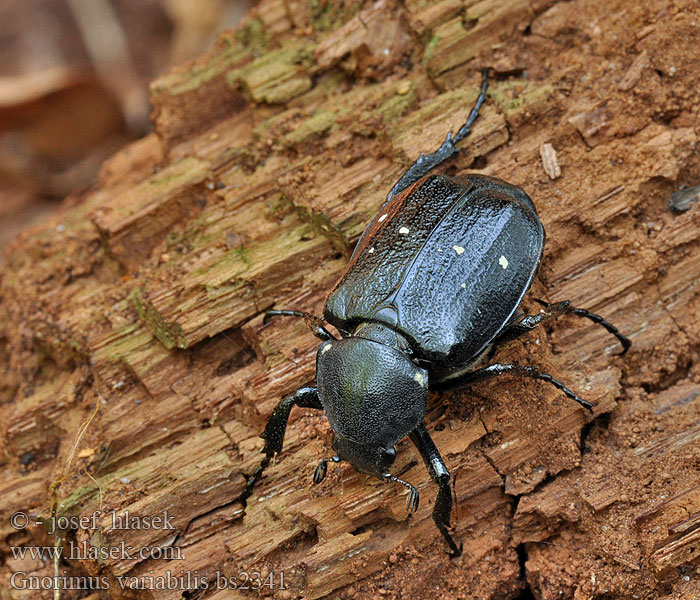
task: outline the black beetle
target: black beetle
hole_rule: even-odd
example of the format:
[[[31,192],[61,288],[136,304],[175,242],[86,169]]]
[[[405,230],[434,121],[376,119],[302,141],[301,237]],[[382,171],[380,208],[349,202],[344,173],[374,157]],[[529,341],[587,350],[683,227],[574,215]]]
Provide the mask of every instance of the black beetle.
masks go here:
[[[454,137],[450,134],[435,153],[420,156],[393,187],[381,209],[364,232],[341,279],[327,297],[323,319],[299,311],[269,310],[266,315],[303,316],[316,336],[323,341],[316,356],[316,387],[305,387],[280,402],[271,415],[262,436],[265,440],[261,465],[249,479],[240,500],[244,505],[271,458],[281,451],[289,415],[293,405],[324,410],[332,427],[335,456],[321,460],[312,478],[316,484],[325,478],[327,461],[348,460],[356,470],[384,480],[397,482],[409,488],[408,511],[416,511],[419,498],[416,488],[388,472],[395,459],[395,444],[408,435],[419,451],[433,480],[440,486],[432,514],[454,557],[462,552],[448,531],[452,502],[450,474],[424,424],[429,390],[454,388],[507,373],[547,381],[589,410],[595,405],[577,396],[560,382],[530,366],[496,363],[474,369],[500,344],[520,336],[550,318],[569,312],[595,321],[619,339],[625,353],[632,342],[600,316],[571,306],[569,301],[547,304],[538,315],[526,315],[518,308],[537,272],[546,235],[531,198],[520,188],[495,178],[478,175],[455,177],[427,174],[457,152],[456,144],[468,135],[485,98],[489,78],[485,70],[480,93],[468,119]],[[323,325],[324,320],[336,327],[343,337],[336,339]]]

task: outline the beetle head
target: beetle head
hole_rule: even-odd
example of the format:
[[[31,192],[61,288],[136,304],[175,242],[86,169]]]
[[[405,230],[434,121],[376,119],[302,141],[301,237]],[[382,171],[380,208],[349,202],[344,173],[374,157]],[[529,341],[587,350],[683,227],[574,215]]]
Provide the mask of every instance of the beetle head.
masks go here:
[[[425,415],[428,395],[428,372],[415,365],[401,350],[357,336],[324,342],[318,351],[316,380],[319,396],[334,432],[333,446],[338,455],[352,464],[359,471],[383,478],[395,459],[394,444],[415,429],[422,421]]]

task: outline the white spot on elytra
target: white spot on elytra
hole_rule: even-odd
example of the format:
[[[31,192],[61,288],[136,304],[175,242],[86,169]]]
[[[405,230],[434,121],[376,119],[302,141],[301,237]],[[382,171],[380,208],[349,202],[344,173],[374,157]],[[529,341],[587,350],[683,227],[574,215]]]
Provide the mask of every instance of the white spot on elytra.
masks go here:
[[[402,234],[407,234],[409,233],[409,229],[406,227],[402,227],[399,229],[399,233]]]
[[[509,263],[506,257],[502,255],[501,256],[498,261],[502,268],[505,269],[507,268]]]
[[[382,222],[386,219],[388,215],[386,214],[384,214],[379,217],[378,222]]]
[[[452,249],[455,251],[457,255],[461,255],[464,251],[465,250],[463,247],[455,245]]]
[[[461,283],[460,286],[461,288],[466,289],[466,283]]]
[[[374,247],[372,247],[368,249],[368,253],[370,254],[374,253]]]
[[[425,378],[423,374],[419,372],[417,372],[414,376],[413,378],[420,386],[425,388],[426,387],[425,382]]]
[[[321,346],[321,353],[322,355],[326,353],[326,352],[330,350],[331,346],[330,342],[329,342]]]

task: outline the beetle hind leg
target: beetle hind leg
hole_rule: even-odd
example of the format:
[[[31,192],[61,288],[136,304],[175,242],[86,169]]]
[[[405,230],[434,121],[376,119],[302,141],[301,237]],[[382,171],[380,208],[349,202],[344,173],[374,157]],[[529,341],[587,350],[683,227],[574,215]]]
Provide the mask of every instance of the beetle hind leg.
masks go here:
[[[249,477],[246,485],[238,500],[245,506],[247,505],[247,499],[252,495],[254,487],[261,477],[264,471],[269,465],[273,456],[281,451],[291,409],[295,406],[319,409],[323,408],[318,397],[317,388],[304,387],[299,389],[295,394],[285,398],[276,406],[268,420],[262,437],[266,440],[262,451],[265,455],[256,471]]]
[[[420,453],[431,477],[439,487],[432,515],[434,522],[446,541],[450,549],[449,555],[453,558],[461,556],[463,546],[460,541],[459,547],[448,530],[450,517],[452,509],[452,492],[450,484],[450,474],[438,450],[422,422],[410,435],[410,438]]]
[[[474,106],[471,111],[466,122],[458,131],[452,140],[453,144],[457,144],[471,133],[471,128],[478,117],[481,108],[485,100],[487,88],[488,88],[488,68],[484,68],[482,71],[482,83],[480,91]]]
[[[589,311],[571,306],[569,299],[551,304],[539,299],[534,300],[544,307],[544,311],[534,315],[526,315],[520,320],[505,328],[495,340],[497,345],[514,339],[530,331],[542,323],[563,314],[570,313],[580,317],[586,318],[603,327],[618,339],[623,348],[619,355],[624,355],[631,345],[631,340],[625,336],[614,326],[602,317]]]
[[[465,123],[453,137],[450,131],[440,147],[434,152],[427,155],[423,153],[417,159],[407,170],[391,190],[387,197],[386,204],[392,199],[432,170],[459,152],[455,145],[471,133],[471,128],[478,116],[485,99],[488,86],[488,69],[482,69],[482,82],[479,95]]]

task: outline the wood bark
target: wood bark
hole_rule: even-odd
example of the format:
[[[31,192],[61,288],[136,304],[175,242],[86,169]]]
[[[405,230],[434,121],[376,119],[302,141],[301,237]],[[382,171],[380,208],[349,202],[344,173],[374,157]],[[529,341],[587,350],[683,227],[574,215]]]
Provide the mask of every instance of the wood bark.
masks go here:
[[[94,189],[67,199],[64,211],[48,225],[21,234],[10,248],[2,282],[0,550],[3,598],[50,598],[54,592],[19,590],[12,573],[105,578],[92,598],[454,598],[489,599],[518,598],[698,598],[700,554],[700,370],[698,363],[700,324],[700,206],[675,214],[666,205],[671,192],[698,183],[696,74],[700,65],[697,35],[700,12],[694,3],[535,0],[343,3],[263,0],[235,31],[224,32],[209,54],[152,83],[154,132],[108,160]],[[324,416],[310,409],[293,411],[283,452],[267,470],[246,508],[236,501],[261,458],[259,434],[278,400],[313,380],[317,339],[296,319],[261,320],[265,308],[293,308],[320,314],[326,292],[343,271],[353,245],[397,178],[421,151],[431,151],[464,121],[477,95],[481,66],[493,66],[495,75],[482,115],[449,168],[451,173],[473,168],[523,186],[535,201],[548,234],[543,267],[524,308],[537,311],[533,298],[564,300],[602,314],[634,341],[629,355],[617,358],[618,343],[600,327],[569,316],[501,349],[497,360],[536,365],[598,405],[591,416],[548,384],[507,378],[431,397],[427,425],[454,478],[454,535],[464,543],[464,556],[450,561],[430,515],[437,490],[408,439],[399,444],[395,469],[422,494],[419,511],[407,516],[404,490],[373,480],[342,463],[317,487],[310,478],[319,459],[331,455],[331,432]],[[13,549],[54,544],[82,555],[56,562],[19,557]],[[257,573],[286,589],[234,590],[223,586]],[[115,529],[113,515],[166,516],[172,527],[135,524]],[[50,536],[53,501],[55,516],[91,518]],[[9,517],[20,510],[31,517],[27,528],[14,529]],[[89,548],[118,548],[107,556],[85,556]],[[62,598],[85,598],[91,592],[63,589]],[[167,578],[182,578],[172,589],[161,589]]]

